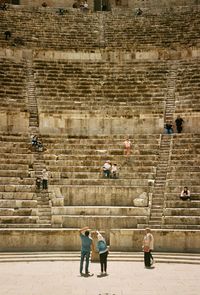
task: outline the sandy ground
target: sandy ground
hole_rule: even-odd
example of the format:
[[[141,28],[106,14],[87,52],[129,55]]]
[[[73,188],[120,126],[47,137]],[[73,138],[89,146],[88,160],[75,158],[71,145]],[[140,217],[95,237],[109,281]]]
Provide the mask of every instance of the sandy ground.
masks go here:
[[[9,263],[0,263],[0,295],[90,295],[145,295],[149,294],[154,295],[200,295],[200,265],[172,264],[156,264],[154,269],[145,269],[142,262],[110,262],[108,265],[108,276],[104,277],[99,277],[100,269],[100,265],[97,263],[90,264],[90,271],[95,274],[90,277],[81,277],[79,273],[79,262],[13,262]]]

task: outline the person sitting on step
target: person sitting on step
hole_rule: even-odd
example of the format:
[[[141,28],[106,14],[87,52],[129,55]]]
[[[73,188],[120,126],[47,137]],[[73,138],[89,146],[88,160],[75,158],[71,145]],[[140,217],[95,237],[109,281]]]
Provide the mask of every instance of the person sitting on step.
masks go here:
[[[168,134],[172,134],[173,132],[173,126],[171,122],[167,122],[165,125],[165,133]]]
[[[109,178],[110,178],[111,168],[111,163],[108,159],[104,164],[103,167],[103,171],[104,177]]]
[[[184,187],[181,193],[180,198],[181,200],[185,201],[186,200],[190,200],[191,201],[190,191],[189,191],[188,187]]]
[[[113,165],[112,163],[111,170],[111,178],[116,179],[118,178],[118,168],[116,163],[114,163]]]

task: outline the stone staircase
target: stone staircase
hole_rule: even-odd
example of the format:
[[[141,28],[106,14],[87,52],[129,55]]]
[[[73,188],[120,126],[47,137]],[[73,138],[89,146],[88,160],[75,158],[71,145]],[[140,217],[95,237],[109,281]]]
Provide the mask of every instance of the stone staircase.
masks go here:
[[[31,135],[33,134],[38,136],[39,134],[39,121],[37,101],[35,91],[35,84],[33,70],[33,64],[32,57],[27,59],[27,90],[29,110],[30,115],[29,120],[29,130]],[[37,199],[37,214],[39,218],[37,223],[44,227],[50,227],[51,225],[51,207],[49,195],[50,193],[45,191],[39,190],[40,191],[36,191]],[[44,161],[42,152],[34,151],[34,159],[33,168],[35,172],[35,178],[38,178],[37,177],[41,178],[42,174],[42,170],[47,167],[45,167],[45,161]]]
[[[167,134],[161,135],[160,151],[160,155],[156,173],[152,203],[150,217],[149,222],[149,226],[153,228],[161,228],[163,221],[164,195],[166,185],[166,181],[169,163],[171,152],[172,140],[172,136]],[[164,115],[165,122],[170,121],[168,122],[173,122],[173,115],[175,111],[175,90],[176,84],[177,66],[176,62],[171,65],[171,70],[169,75],[168,84],[168,90],[166,103],[165,110],[165,117]]]
[[[165,117],[164,115],[165,122],[170,121],[168,122],[173,122],[174,117],[173,115],[175,112],[175,92],[176,88],[177,70],[178,68],[177,61],[173,61],[173,63],[171,64],[169,77],[168,82],[168,90],[166,103],[165,108]]]
[[[169,159],[169,154],[171,142],[171,137],[168,135],[161,135],[160,154],[159,162],[158,163],[155,182],[154,187],[153,197],[152,201],[150,217],[149,223],[150,227],[155,228],[161,228],[162,223],[162,219],[164,202],[164,193],[165,189],[167,172]]]
[[[63,261],[80,261],[80,251],[70,251],[66,252],[9,252],[1,252],[0,257],[0,263],[13,262],[30,262]],[[158,252],[154,252],[153,254],[156,264],[159,263],[192,264],[200,264],[200,254],[196,253],[172,253]],[[143,252],[115,252],[109,251],[108,261],[113,262],[111,261],[134,262],[143,262],[144,258]]]
[[[36,191],[37,199],[37,214],[39,218],[38,223],[39,224],[44,227],[51,227],[51,208],[50,193],[41,189]],[[39,152],[35,152],[35,154],[33,168],[35,172],[35,176],[41,178],[42,174],[42,171],[45,167],[45,162],[43,158],[43,154]]]
[[[29,115],[30,113],[29,122],[29,129],[31,134],[38,134],[39,121],[38,112],[37,101],[35,91],[35,84],[33,70],[33,63],[32,56],[31,58],[27,58],[26,64],[27,66],[27,91],[29,110]]]

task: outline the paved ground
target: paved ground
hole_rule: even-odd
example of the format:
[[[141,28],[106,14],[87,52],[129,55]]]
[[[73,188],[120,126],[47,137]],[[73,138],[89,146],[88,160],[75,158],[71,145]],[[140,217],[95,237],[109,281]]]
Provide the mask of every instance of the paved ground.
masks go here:
[[[148,295],[200,295],[200,265],[172,264],[156,264],[154,269],[145,269],[141,262],[110,262],[108,266],[109,275],[106,277],[98,277],[99,273],[99,263],[92,263],[89,268],[95,275],[91,277],[81,277],[79,274],[79,262],[19,262],[15,263],[0,263],[0,294],[3,295]]]

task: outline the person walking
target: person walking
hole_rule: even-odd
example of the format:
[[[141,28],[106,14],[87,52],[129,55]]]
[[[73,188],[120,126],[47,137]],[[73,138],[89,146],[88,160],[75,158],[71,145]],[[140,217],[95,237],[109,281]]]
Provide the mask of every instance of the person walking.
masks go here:
[[[124,154],[128,157],[130,155],[131,149],[131,142],[129,138],[130,137],[127,137],[124,142]]]
[[[82,227],[79,231],[81,240],[81,251],[80,268],[80,275],[83,276],[83,269],[84,259],[86,259],[85,268],[85,275],[90,276],[88,275],[92,275],[89,271],[89,262],[91,247],[93,247],[93,241],[91,237],[90,238],[90,234],[88,226],[83,228]]]
[[[98,230],[96,233],[97,233],[97,240],[98,238],[97,246],[97,250],[99,253],[100,258],[101,272],[101,276],[106,275],[107,275],[107,258],[109,251],[108,253],[108,248],[105,240],[101,234],[100,234]]]
[[[145,231],[145,235],[143,241],[144,260],[144,263],[146,268],[150,268],[152,265],[154,261],[151,251],[154,249],[154,238],[151,232],[151,230],[150,228],[146,228]]]

